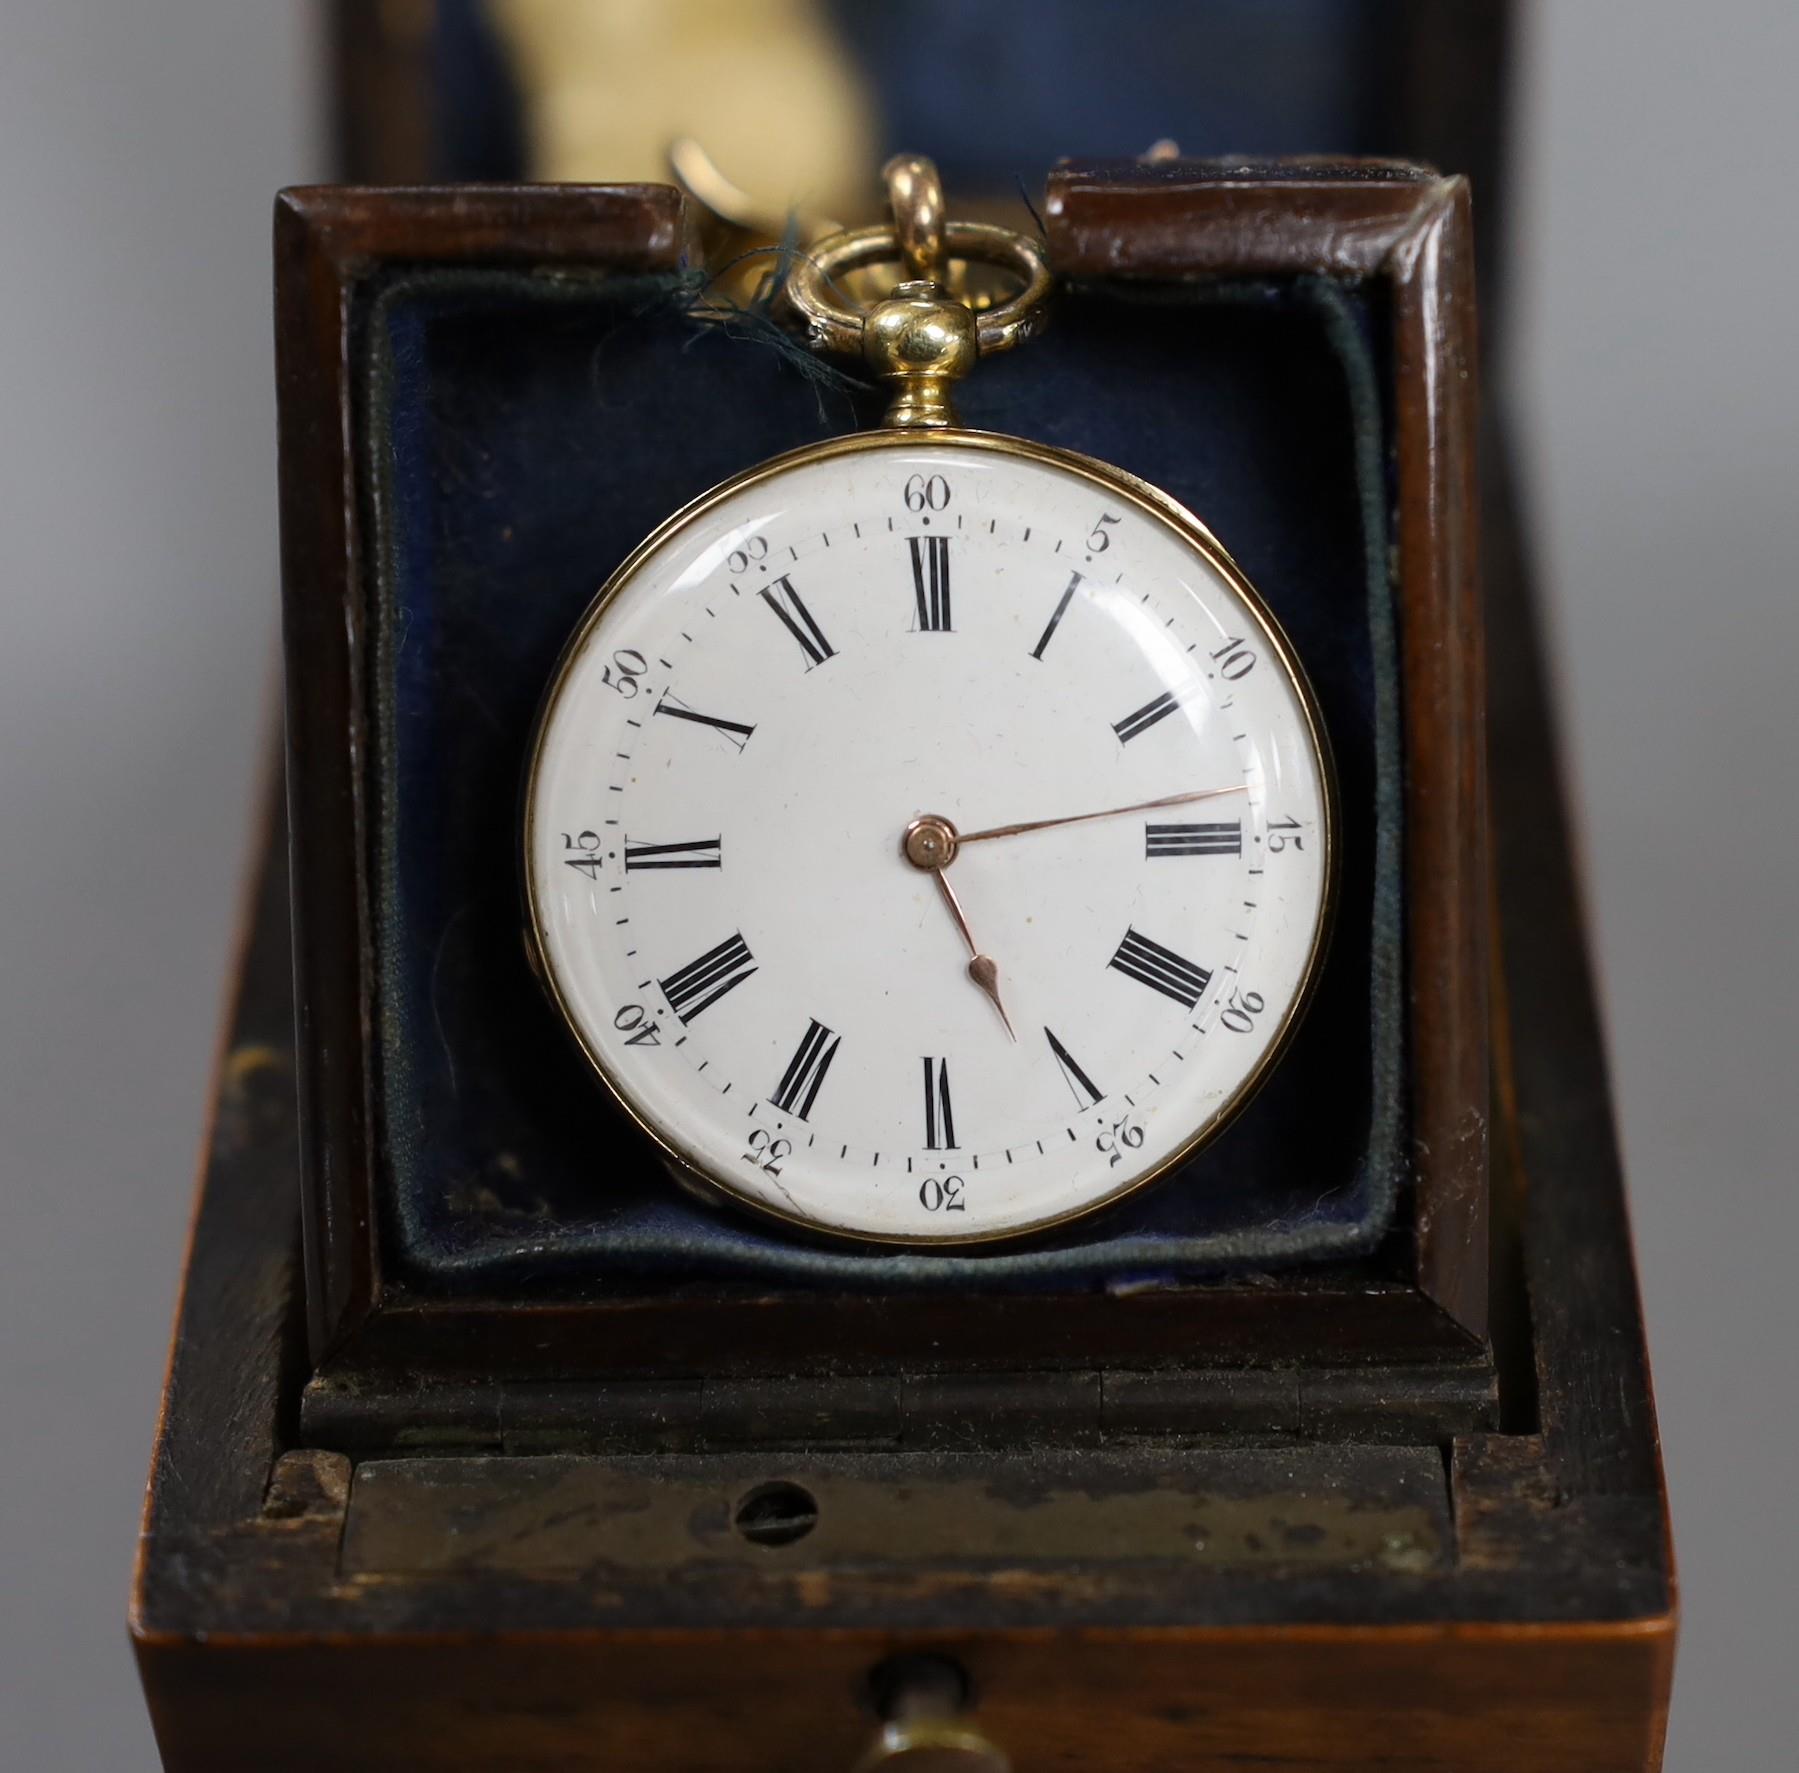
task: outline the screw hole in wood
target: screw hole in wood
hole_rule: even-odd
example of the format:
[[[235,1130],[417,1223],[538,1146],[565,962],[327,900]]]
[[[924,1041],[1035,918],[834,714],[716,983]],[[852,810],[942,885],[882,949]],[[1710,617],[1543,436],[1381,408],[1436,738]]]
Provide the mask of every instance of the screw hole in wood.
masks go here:
[[[751,1543],[770,1548],[778,1548],[794,1543],[808,1535],[818,1523],[818,1505],[812,1494],[799,1484],[784,1479],[757,1485],[738,1502],[733,1515],[733,1524],[739,1535]]]

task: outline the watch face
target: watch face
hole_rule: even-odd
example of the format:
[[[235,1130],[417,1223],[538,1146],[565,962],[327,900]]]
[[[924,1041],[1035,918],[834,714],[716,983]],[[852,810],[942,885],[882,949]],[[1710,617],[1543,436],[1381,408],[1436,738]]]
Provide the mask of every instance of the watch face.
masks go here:
[[[1288,646],[1240,573],[1196,521],[1146,488],[1079,458],[997,437],[887,433],[800,452],[721,487],[664,525],[616,574],[585,617],[550,687],[527,793],[525,863],[533,939],[551,992],[600,1074],[634,1119],[674,1158],[746,1201],[812,1228],[882,1241],[954,1243],[1019,1234],[1089,1211],[1158,1174],[1220,1127],[1271,1064],[1300,1010],[1322,952],[1332,870],[1332,787],[1317,714]]]

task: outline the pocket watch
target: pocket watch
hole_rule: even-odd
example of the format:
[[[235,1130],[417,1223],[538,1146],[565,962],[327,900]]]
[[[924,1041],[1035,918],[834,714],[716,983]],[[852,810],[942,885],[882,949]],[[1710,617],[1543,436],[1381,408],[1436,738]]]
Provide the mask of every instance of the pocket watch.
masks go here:
[[[1281,1056],[1313,987],[1326,941],[1335,866],[1335,784],[1316,698],[1274,615],[1205,524],[1161,491],[1118,469],[1061,449],[957,425],[950,389],[983,355],[1021,344],[1038,325],[1052,279],[1036,242],[994,225],[944,221],[941,188],[928,160],[889,165],[892,224],[832,235],[795,266],[786,293],[818,349],[858,353],[893,391],[883,425],[753,465],[666,519],[611,575],[576,627],[545,694],[530,758],[522,822],[527,939],[548,993],[610,1094],[685,1180],[807,1231],[892,1245],[955,1246],[1026,1236],[1102,1208],[1172,1170],[1225,1127]],[[1019,290],[980,314],[945,289],[950,258],[1010,271]],[[860,306],[838,284],[883,264],[904,268],[890,296]]]

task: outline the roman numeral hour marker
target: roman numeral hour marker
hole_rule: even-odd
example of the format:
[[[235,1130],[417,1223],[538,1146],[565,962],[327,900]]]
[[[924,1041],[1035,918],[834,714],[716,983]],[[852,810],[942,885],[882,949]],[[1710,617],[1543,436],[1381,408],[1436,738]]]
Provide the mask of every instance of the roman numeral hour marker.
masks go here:
[[[1187,823],[1147,824],[1145,837],[1147,858],[1199,855],[1242,855],[1242,830],[1240,821]]]
[[[758,970],[750,951],[739,932],[658,982],[671,1008],[684,1024],[688,1023]]]
[[[624,860],[626,872],[653,869],[719,869],[722,863],[721,838],[657,844],[633,844],[627,837],[624,848]]]
[[[1180,956],[1173,951],[1129,928],[1109,964],[1112,968],[1191,1009],[1197,1004],[1210,982],[1211,973]]]
[[[923,1057],[925,1105],[926,1147],[932,1150],[955,1149],[956,1143],[946,1059]]]
[[[1120,741],[1127,743],[1165,718],[1180,706],[1180,695],[1168,690],[1114,724],[1114,730]]]
[[[807,1118],[840,1044],[840,1037],[815,1019],[811,1019],[807,1030],[791,1059],[770,1101],[780,1110],[802,1120]]]
[[[1030,655],[1041,662],[1045,650],[1082,582],[1082,574],[1076,570],[1071,575],[1067,586],[1062,593],[1046,626]]]
[[[753,726],[700,712],[689,707],[670,692],[665,692],[652,711],[657,715],[664,715],[713,728],[723,735],[738,751],[742,751],[755,730]]]
[[[784,624],[806,655],[808,671],[833,656],[835,651],[810,611],[793,588],[790,578],[784,575],[758,591],[758,595]]]
[[[950,589],[949,542],[948,536],[916,536],[908,538],[915,593],[916,628],[922,632],[952,631]]]
[[[1053,1031],[1046,1026],[1044,1033],[1061,1072],[1075,1097],[1078,1106],[1092,1106],[1097,1104],[1104,1094],[1075,1060]]]

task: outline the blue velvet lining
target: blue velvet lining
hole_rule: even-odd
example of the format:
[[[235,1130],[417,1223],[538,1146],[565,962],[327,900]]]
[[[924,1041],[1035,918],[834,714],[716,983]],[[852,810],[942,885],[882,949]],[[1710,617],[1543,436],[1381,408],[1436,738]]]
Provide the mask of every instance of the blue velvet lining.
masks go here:
[[[1025,350],[982,367],[963,397],[965,422],[1083,450],[1161,485],[1207,520],[1268,598],[1309,666],[1338,758],[1346,838],[1336,930],[1318,996],[1292,1050],[1248,1111],[1212,1146],[1164,1183],[1057,1237],[986,1254],[883,1253],[807,1242],[684,1194],[611,1108],[528,971],[520,937],[516,824],[520,773],[538,699],[564,637],[612,566],[669,511],[756,459],[868,422],[869,401],[809,384],[776,349],[692,323],[676,281],[419,270],[371,287],[358,313],[364,506],[377,562],[370,596],[374,907],[384,1263],[416,1290],[610,1292],[739,1281],[851,1288],[1123,1286],[1360,1253],[1378,1242],[1394,1211],[1405,1149],[1401,992],[1400,776],[1394,624],[1388,565],[1381,311],[1373,291],[1312,281],[1065,292],[1052,330]]]

